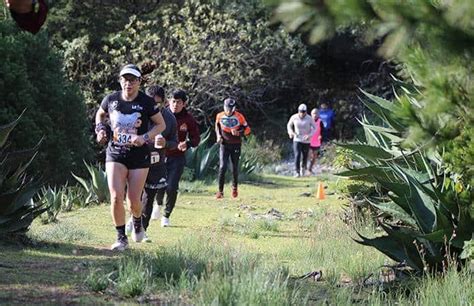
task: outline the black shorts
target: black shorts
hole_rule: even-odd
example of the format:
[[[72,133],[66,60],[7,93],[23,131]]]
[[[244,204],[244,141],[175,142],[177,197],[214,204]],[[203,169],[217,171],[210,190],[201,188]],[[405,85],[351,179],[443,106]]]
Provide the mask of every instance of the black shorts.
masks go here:
[[[130,169],[135,169],[150,168],[150,156],[149,151],[147,147],[140,147],[138,148],[132,148],[126,152],[112,152],[108,149],[106,153],[106,162],[116,162],[125,165],[127,169],[132,170]]]
[[[310,150],[314,153],[318,153],[318,155],[320,151],[320,147],[316,147],[310,146]]]

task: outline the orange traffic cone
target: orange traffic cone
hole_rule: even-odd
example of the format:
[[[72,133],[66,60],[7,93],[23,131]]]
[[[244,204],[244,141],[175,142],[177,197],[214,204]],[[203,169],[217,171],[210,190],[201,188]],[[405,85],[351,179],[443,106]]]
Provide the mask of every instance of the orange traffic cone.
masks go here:
[[[321,200],[325,199],[325,196],[324,187],[322,183],[323,182],[319,182],[317,186],[316,198],[319,200]]]

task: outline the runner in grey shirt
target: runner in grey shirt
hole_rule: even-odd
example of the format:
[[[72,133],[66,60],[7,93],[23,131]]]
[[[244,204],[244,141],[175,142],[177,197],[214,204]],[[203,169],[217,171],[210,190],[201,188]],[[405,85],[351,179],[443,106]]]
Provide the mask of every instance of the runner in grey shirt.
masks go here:
[[[307,162],[308,154],[311,138],[316,130],[316,126],[314,120],[307,113],[307,106],[304,104],[300,104],[298,108],[298,113],[291,116],[287,124],[287,131],[290,139],[293,139],[293,149],[295,157],[295,177],[304,176],[307,166]]]

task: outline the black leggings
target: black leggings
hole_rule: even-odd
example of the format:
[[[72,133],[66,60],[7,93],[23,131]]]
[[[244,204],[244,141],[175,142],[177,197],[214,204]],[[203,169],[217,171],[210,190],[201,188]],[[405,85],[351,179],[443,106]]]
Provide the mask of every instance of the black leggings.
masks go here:
[[[307,166],[307,161],[310,143],[305,143],[293,141],[293,149],[295,157],[295,169],[297,173],[300,173],[300,169],[306,170]],[[302,166],[301,163],[301,158],[302,160]]]
[[[241,143],[237,144],[220,144],[219,158],[220,162],[218,178],[219,187],[219,191],[222,192],[224,191],[225,174],[228,166],[229,156],[231,160],[231,165],[233,177],[232,184],[233,188],[237,188],[238,184],[238,176],[239,162],[241,150]]]
[[[142,201],[142,224],[145,231],[148,227],[150,220],[153,208],[153,204],[155,196],[157,195],[158,189],[155,189],[145,188],[143,193],[142,196],[141,203]]]

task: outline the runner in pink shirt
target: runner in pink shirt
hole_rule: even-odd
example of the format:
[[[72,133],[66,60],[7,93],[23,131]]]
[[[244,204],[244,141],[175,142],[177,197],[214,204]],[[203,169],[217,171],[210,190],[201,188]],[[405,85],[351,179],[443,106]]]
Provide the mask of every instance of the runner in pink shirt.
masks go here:
[[[308,170],[310,174],[314,174],[312,169],[314,164],[315,164],[317,158],[320,154],[320,149],[322,141],[322,136],[323,124],[320,118],[319,117],[319,112],[317,108],[313,108],[311,112],[311,116],[315,122],[316,127],[316,131],[315,132],[312,136],[310,143],[309,157],[310,163],[308,169]]]

